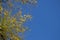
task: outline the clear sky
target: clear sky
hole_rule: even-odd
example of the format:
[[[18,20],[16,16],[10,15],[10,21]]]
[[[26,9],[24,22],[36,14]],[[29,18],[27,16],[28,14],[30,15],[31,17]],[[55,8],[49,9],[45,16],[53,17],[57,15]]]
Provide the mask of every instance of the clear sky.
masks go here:
[[[60,40],[60,0],[38,0],[37,7],[33,7],[31,10],[33,11],[30,11],[32,16],[32,20],[29,22],[28,22],[27,26],[30,26],[28,27],[32,30],[25,33],[25,40]],[[24,8],[25,6],[23,6],[24,14],[25,12],[26,11],[30,12],[28,11],[30,10],[24,10]],[[15,13],[17,11],[15,10],[12,12]],[[21,5],[19,4],[14,4],[17,5]],[[28,7],[25,8],[26,9]],[[15,6],[14,5],[14,7],[15,7]]]
[[[31,23],[29,23],[29,27],[31,28],[31,31],[26,34],[25,37],[26,39],[24,40],[60,40],[60,0],[38,0],[38,7],[34,8],[33,7],[32,14],[32,18],[33,16]]]

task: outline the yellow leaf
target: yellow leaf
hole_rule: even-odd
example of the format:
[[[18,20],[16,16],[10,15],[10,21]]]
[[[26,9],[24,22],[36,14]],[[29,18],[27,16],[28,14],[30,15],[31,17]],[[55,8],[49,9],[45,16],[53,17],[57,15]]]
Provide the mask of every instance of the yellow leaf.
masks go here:
[[[3,9],[2,6],[0,6],[0,13]]]
[[[6,11],[5,10],[4,15],[8,15],[8,11]]]

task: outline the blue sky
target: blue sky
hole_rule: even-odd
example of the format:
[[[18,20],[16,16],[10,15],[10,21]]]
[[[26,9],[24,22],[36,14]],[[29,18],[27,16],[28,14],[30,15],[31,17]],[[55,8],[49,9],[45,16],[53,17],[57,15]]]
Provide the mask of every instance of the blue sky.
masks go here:
[[[33,16],[31,23],[28,24],[31,30],[29,33],[28,31],[26,35],[25,33],[25,40],[60,40],[60,0],[38,0],[38,6],[36,8],[32,8],[32,18]]]
[[[31,29],[31,31],[27,31],[24,36],[26,36],[24,37],[25,40],[60,40],[60,0],[38,0],[37,6],[36,7],[31,7],[32,9],[29,11],[29,9],[27,9],[27,7],[25,7],[25,5],[23,6],[23,10],[24,12],[23,13],[26,13],[26,12],[28,13],[28,12],[30,12],[32,16],[32,20],[27,23],[27,26],[29,26],[30,29]],[[17,10],[13,10],[13,14],[15,14],[15,13]],[[19,4],[17,5],[16,3],[14,7],[17,5],[18,6]],[[26,11],[25,9],[27,9]],[[26,8],[24,9],[24,8]],[[4,7],[5,7],[5,6]]]

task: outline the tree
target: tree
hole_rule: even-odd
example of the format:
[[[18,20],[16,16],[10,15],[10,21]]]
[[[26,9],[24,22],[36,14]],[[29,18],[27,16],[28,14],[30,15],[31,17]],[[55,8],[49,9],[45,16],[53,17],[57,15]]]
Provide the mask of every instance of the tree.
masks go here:
[[[12,13],[11,9],[12,10],[11,8],[13,8],[12,2],[9,0],[0,0],[0,40],[9,40],[7,39],[12,40],[22,40],[21,36],[17,35],[20,34],[21,32],[21,34],[23,33],[27,30],[26,26],[25,28],[23,24],[29,19],[31,19],[31,15],[23,15],[22,17],[22,11],[20,10],[15,14],[12,16],[11,11]],[[34,0],[12,0],[14,1],[23,3],[22,4],[22,5],[27,3],[34,4],[37,2]],[[6,2],[6,6],[7,4],[10,9],[8,10],[4,7],[1,5],[5,4]]]

